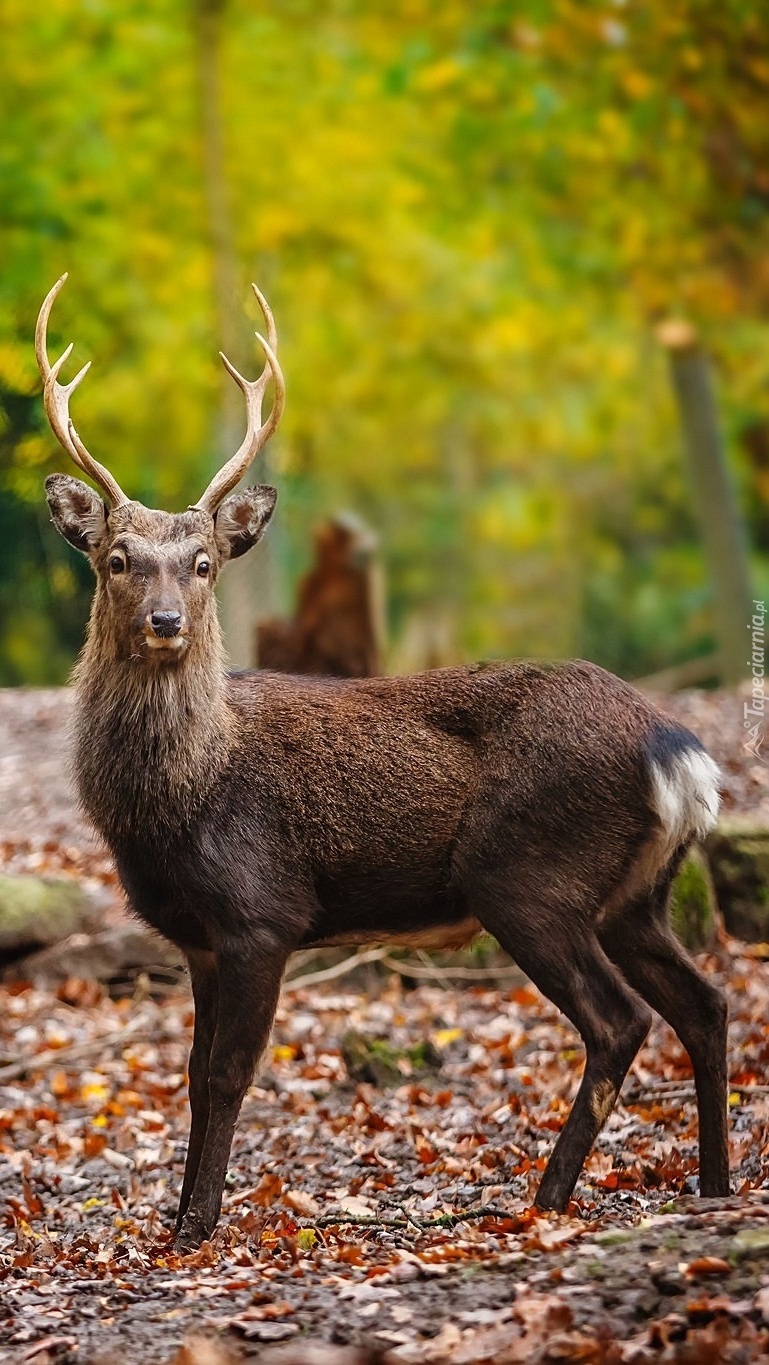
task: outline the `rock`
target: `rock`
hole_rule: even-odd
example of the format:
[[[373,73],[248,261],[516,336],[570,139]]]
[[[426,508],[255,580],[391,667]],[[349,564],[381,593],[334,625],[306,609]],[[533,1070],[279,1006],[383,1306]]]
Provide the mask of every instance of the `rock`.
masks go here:
[[[713,881],[707,859],[701,849],[693,848],[685,860],[674,882],[671,897],[671,922],[676,933],[686,947],[694,951],[710,946],[714,938],[717,920],[717,900]]]
[[[769,827],[746,819],[731,818],[720,822],[708,841],[706,847],[719,908],[729,932],[740,938],[758,942],[769,941]]]
[[[76,931],[85,929],[98,924],[102,911],[98,898],[73,879],[42,876],[17,876],[0,874],[0,954],[7,961],[23,952],[59,941]]]

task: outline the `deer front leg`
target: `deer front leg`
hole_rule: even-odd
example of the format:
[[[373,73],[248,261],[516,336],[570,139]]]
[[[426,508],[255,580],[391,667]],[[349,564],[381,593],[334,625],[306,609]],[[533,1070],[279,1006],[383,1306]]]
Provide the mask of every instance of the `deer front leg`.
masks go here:
[[[216,956],[217,1002],[216,1026],[209,1056],[208,1079],[208,1116],[191,1193],[176,1239],[176,1246],[186,1249],[197,1246],[212,1234],[220,1213],[224,1183],[235,1125],[244,1095],[253,1078],[259,1059],[268,1041],[288,953],[286,948],[270,940]]]
[[[218,980],[215,955],[210,952],[191,952],[187,954],[195,1009],[193,1041],[188,1064],[191,1123],[184,1173],[175,1229],[178,1234],[189,1205],[198,1170],[208,1123],[209,1111],[209,1084],[210,1056],[217,1024]]]

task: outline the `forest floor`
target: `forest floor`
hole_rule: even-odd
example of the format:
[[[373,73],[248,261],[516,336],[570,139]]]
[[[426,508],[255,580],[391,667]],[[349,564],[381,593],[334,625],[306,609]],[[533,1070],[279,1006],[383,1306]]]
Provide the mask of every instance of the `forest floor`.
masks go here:
[[[187,1257],[174,1254],[168,1236],[182,1169],[187,1122],[185,1069],[192,1014],[187,990],[171,985],[161,999],[141,980],[132,998],[116,999],[93,981],[72,979],[49,985],[7,980],[0,996],[0,1361],[217,1365],[239,1360],[363,1365],[367,1362],[681,1362],[755,1361],[769,1356],[769,965],[766,947],[723,940],[702,963],[729,997],[732,1199],[697,1200],[696,1108],[689,1061],[666,1025],[657,1022],[630,1073],[618,1104],[586,1165],[568,1215],[536,1215],[532,1195],[578,1082],[583,1050],[570,1025],[511,967],[489,982],[457,983],[439,969],[414,988],[396,968],[361,984],[357,976],[322,984],[298,978],[284,989],[270,1051],[244,1106],[235,1142],[222,1220],[211,1242]],[[80,823],[62,771],[67,693],[0,693],[0,867],[10,871],[56,871],[114,889],[109,861]],[[726,807],[736,811],[766,810],[765,765],[744,759],[738,696],[675,699],[726,770]],[[352,1061],[350,1029],[390,1082],[375,1084]]]

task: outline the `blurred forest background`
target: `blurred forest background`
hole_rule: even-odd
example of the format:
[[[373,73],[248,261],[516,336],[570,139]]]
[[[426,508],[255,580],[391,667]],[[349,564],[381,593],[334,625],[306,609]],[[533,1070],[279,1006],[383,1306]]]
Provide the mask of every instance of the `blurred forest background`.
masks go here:
[[[262,614],[286,610],[311,551],[311,527],[322,515],[349,507],[380,533],[389,601],[389,667],[412,663],[419,638],[439,638],[441,657],[584,654],[632,678],[714,650],[713,595],[660,325],[675,317],[692,325],[711,359],[728,454],[752,551],[753,595],[767,597],[769,560],[769,8],[756,0],[481,0],[471,6],[458,0],[328,0],[45,0],[4,0],[0,27],[0,684],[62,682],[81,640],[91,587],[90,570],[49,527],[41,483],[49,471],[69,468],[45,424],[32,342],[38,306],[63,270],[71,274],[50,326],[52,355],[75,339],[74,363],[96,362],[71,406],[83,439],[133,497],[174,510],[197,498],[216,464],[240,442],[243,400],[220,371],[219,346],[250,376],[261,365],[251,331],[260,324],[247,285],[255,278],[274,307],[289,394],[284,422],[250,481],[275,479],[281,498],[256,581]]]

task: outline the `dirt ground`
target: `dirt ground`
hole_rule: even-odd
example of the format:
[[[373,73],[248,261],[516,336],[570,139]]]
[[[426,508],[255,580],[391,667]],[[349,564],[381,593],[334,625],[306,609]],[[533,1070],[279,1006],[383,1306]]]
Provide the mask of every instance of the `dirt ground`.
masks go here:
[[[765,948],[724,941],[704,964],[729,994],[733,1189],[731,1200],[700,1201],[696,1192],[696,1111],[689,1062],[665,1025],[658,1023],[632,1069],[619,1103],[586,1166],[568,1216],[535,1216],[532,1195],[578,1082],[582,1047],[565,1020],[517,975],[458,983],[437,971],[417,980],[380,967],[365,991],[358,978],[289,984],[283,994],[270,1055],[244,1106],[233,1153],[222,1222],[211,1243],[186,1258],[173,1253],[168,1233],[182,1169],[187,1120],[185,1068],[192,1013],[186,992],[171,988],[160,998],[140,983],[133,999],[115,999],[93,982],[73,980],[49,986],[7,981],[0,996],[0,1361],[221,1365],[230,1360],[326,1362],[623,1361],[755,1361],[769,1356],[769,1107],[767,1018],[769,974]],[[56,871],[114,886],[109,860],[80,822],[66,777],[64,733],[70,697],[53,691],[0,693],[0,869]],[[724,693],[677,697],[674,708],[703,738],[724,768],[727,810],[769,814],[766,769],[743,754],[740,697]],[[386,1085],[354,1070],[347,1034],[352,1027],[394,1071]]]

